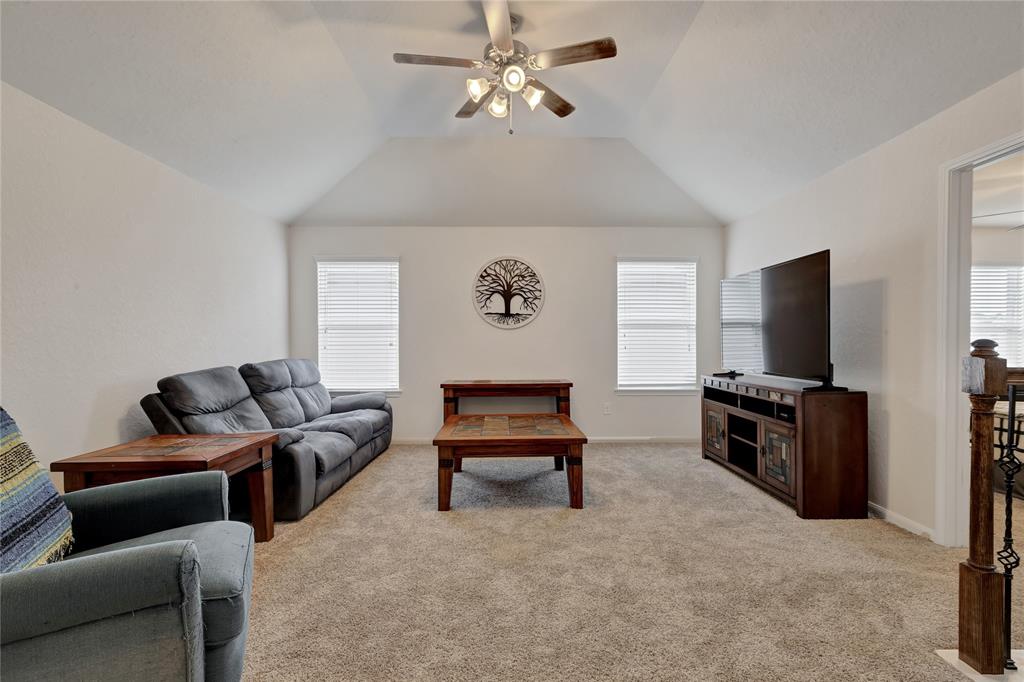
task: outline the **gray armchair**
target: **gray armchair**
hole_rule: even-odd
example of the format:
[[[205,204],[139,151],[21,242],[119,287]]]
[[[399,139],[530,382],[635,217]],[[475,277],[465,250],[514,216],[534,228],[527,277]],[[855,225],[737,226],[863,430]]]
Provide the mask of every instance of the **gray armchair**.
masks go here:
[[[64,679],[239,680],[247,637],[253,562],[253,535],[249,525],[228,521],[227,478],[222,472],[202,472],[124,483],[72,492],[62,497],[73,515],[74,552],[61,562],[0,575],[0,652],[5,680]]]

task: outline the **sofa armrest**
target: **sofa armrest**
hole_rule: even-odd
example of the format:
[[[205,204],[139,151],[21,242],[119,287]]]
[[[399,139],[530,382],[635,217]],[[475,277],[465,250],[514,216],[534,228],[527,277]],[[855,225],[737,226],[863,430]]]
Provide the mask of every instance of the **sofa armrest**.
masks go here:
[[[307,514],[315,505],[316,475],[316,462],[314,450],[307,441],[298,441],[275,452],[273,462],[274,506],[275,520],[298,520]]]
[[[171,604],[186,605],[194,601],[201,608],[198,560],[194,541],[178,540],[118,550],[65,560],[0,576],[3,598],[0,602],[0,643],[4,644],[155,606]]]
[[[226,475],[220,471],[208,471],[153,478],[86,489],[66,494],[62,497],[72,515],[73,547],[76,552],[164,530],[192,524],[228,519],[228,483]]]
[[[331,399],[331,413],[336,413],[347,412],[362,409],[382,409],[387,402],[386,394],[380,392],[371,392],[337,396]]]
[[[204,656],[200,570],[194,541],[180,540],[108,552],[49,564],[0,576],[0,639],[5,677],[13,679],[45,679],[75,671],[87,677],[102,671],[115,677],[133,662],[119,661],[117,657],[160,646],[165,650],[146,657],[151,668],[158,664],[159,670],[136,669],[133,674],[145,677],[147,672],[163,672],[185,679],[202,679]]]

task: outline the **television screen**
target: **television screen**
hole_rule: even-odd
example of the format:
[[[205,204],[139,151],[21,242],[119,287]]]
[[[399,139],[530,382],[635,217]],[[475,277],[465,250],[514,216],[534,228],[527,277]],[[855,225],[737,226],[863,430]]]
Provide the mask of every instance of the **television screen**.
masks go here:
[[[764,371],[769,374],[826,381],[830,379],[830,323],[829,314],[830,292],[830,252],[827,250],[761,269],[761,304]]]

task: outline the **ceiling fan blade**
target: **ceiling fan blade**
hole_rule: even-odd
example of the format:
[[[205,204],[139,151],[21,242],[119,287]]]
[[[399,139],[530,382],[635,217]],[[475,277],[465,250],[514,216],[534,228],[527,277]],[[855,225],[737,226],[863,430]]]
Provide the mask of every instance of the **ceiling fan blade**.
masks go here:
[[[512,37],[512,24],[507,0],[481,0],[492,45],[504,55],[511,55],[515,51]]]
[[[472,98],[469,98],[459,111],[454,115],[458,118],[470,118],[474,116],[476,112],[484,106],[490,98],[493,92],[496,88],[496,84],[492,84],[483,96],[478,101],[474,102]]]
[[[469,59],[449,57],[425,55],[401,53],[394,53],[393,58],[396,63],[403,64],[428,65],[467,68],[481,68],[482,64],[480,61]]]
[[[541,100],[541,104],[548,108],[559,117],[565,117],[571,114],[575,110],[575,106],[570,103],[555,92],[548,86],[544,84],[535,78],[531,77],[529,81],[533,86],[545,92]]]
[[[601,39],[585,42],[538,52],[530,57],[531,66],[537,69],[544,69],[578,63],[615,57],[617,53],[617,47],[613,38],[607,37]]]

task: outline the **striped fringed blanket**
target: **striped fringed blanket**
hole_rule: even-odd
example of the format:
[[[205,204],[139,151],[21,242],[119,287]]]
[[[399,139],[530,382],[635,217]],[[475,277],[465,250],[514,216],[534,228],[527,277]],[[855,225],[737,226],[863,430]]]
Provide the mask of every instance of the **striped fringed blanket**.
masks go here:
[[[7,412],[0,407],[0,572],[4,573],[60,560],[69,550],[72,542],[71,515],[46,472],[40,468],[28,444],[24,441],[17,425]]]

